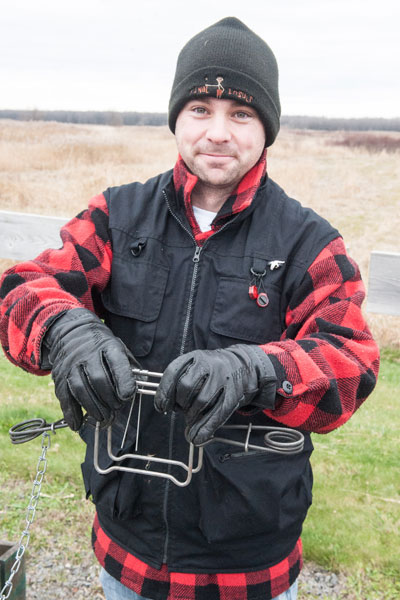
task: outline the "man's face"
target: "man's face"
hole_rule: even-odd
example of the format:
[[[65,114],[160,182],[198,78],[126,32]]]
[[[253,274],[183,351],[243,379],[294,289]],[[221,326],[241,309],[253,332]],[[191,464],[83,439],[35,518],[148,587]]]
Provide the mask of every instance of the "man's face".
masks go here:
[[[212,188],[224,188],[233,190],[246,173],[251,169],[258,160],[265,146],[265,134],[263,125],[256,111],[252,108],[232,100],[211,98],[189,100],[179,114],[176,123],[175,133],[178,150],[184,161],[192,173],[198,176],[201,183]]]

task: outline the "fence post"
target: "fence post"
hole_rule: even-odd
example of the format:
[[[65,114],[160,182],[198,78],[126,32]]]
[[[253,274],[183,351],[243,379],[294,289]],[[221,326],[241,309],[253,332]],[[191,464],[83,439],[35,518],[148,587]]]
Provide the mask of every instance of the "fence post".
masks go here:
[[[14,564],[19,545],[5,541],[0,541],[0,591],[2,590],[10,575],[11,568]],[[25,556],[22,556],[20,567],[13,579],[13,587],[8,600],[26,600],[26,586],[25,563]]]

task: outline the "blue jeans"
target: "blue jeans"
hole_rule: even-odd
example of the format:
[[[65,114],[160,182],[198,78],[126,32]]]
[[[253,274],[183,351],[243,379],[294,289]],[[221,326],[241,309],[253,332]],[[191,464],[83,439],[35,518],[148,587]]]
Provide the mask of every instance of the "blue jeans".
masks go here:
[[[110,575],[102,568],[100,575],[100,580],[105,594],[106,600],[150,600],[137,594],[122,584]],[[297,579],[290,589],[276,597],[272,600],[296,600],[297,596]]]

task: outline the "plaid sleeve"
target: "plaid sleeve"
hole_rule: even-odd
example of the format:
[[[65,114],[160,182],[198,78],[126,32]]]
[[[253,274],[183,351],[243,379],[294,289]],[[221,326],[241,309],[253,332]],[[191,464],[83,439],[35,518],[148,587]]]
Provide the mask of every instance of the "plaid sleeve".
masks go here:
[[[40,344],[48,325],[57,315],[66,310],[81,307],[97,312],[99,307],[98,296],[108,282],[111,269],[112,251],[108,233],[108,209],[104,195],[99,195],[92,199],[87,210],[83,211],[63,227],[60,232],[62,247],[58,249],[49,249],[40,254],[36,259],[16,265],[6,271],[0,281],[0,340],[6,355],[13,363],[32,373],[47,374],[40,369]]]
[[[278,390],[278,399],[275,410],[265,410],[268,416],[290,427],[294,427],[313,432],[326,433],[344,424],[373,390],[379,369],[379,351],[361,312],[361,304],[366,294],[358,267],[347,254],[343,241],[340,236],[328,244],[312,263],[291,302],[286,315],[286,329],[279,342],[268,343],[262,346],[273,362],[281,386]]]

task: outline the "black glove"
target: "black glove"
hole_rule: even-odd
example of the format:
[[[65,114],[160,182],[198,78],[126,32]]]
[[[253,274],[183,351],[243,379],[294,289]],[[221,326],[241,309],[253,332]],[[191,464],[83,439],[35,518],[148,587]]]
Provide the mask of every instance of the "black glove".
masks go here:
[[[111,423],[114,417],[114,411],[118,410],[123,402],[132,399],[136,389],[136,380],[131,368],[139,368],[138,364],[127,348],[95,314],[85,309],[72,309],[59,316],[51,325],[43,340],[41,367],[46,368],[51,367],[55,388],[55,393],[59,400],[66,421],[71,429],[75,431],[80,428],[83,418],[81,405],[89,415],[104,425]]]
[[[238,408],[248,405],[270,409],[274,409],[277,386],[277,379],[271,361],[259,346],[239,344],[225,349],[209,350],[197,350],[183,355],[173,360],[164,372],[155,396],[155,408],[162,413],[179,409],[183,410],[187,424],[186,436],[189,441],[197,445],[202,444],[211,439],[218,428],[222,426]]]

